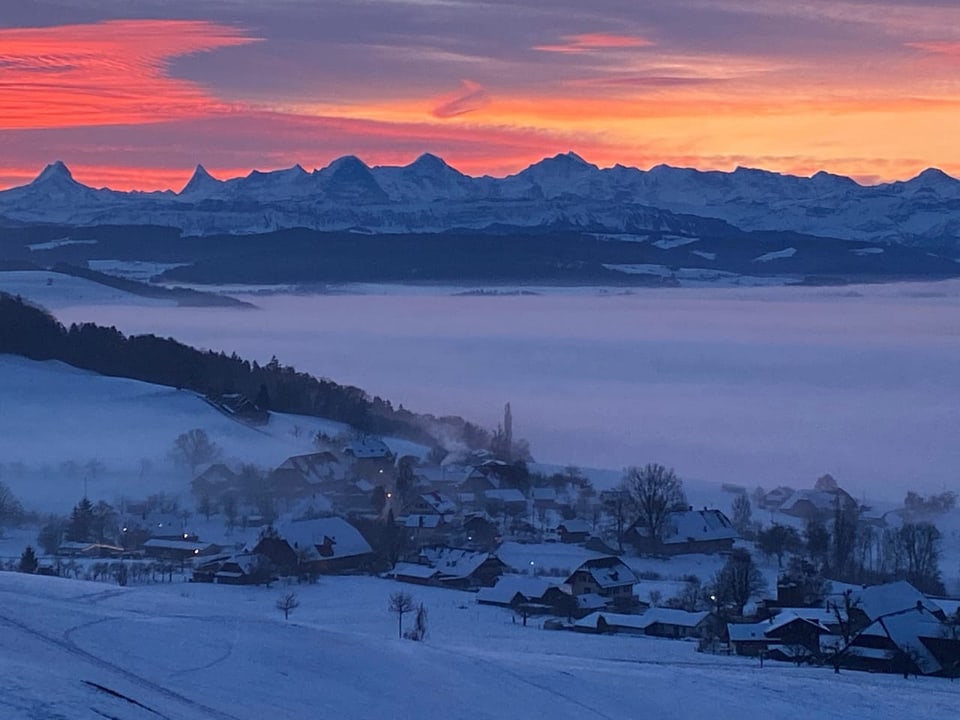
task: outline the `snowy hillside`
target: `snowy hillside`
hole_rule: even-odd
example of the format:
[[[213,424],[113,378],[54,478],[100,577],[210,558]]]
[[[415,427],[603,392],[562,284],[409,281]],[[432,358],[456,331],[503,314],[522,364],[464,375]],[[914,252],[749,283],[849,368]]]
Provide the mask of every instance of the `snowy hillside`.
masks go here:
[[[688,230],[697,218],[723,220],[742,230],[790,231],[844,239],[958,249],[960,238],[960,181],[932,168],[908,181],[865,187],[848,178],[820,172],[809,179],[741,167],[730,173],[658,166],[646,171],[619,165],[603,170],[570,152],[543,160],[514,175],[502,179],[467,177],[434,155],[425,154],[406,167],[370,167],[351,155],[309,173],[300,166],[268,172],[254,171],[244,177],[220,181],[200,166],[180,193],[170,191],[150,193],[95,190],[77,182],[63,163],[52,163],[29,185],[0,192],[0,216],[20,221],[82,224],[172,225],[190,234],[251,233],[298,227],[325,230],[357,229],[366,232],[436,232],[458,228],[487,228],[493,226],[569,228],[624,233],[641,229],[678,232]]]
[[[273,468],[291,455],[313,450],[312,438],[319,430],[333,436],[345,429],[344,425],[318,418],[272,413],[269,424],[256,429],[228,418],[192,392],[125,379],[99,375],[57,362],[37,362],[14,356],[0,354],[0,396],[3,400],[0,416],[0,462],[3,466],[3,479],[26,506],[52,511],[68,510],[83,493],[85,477],[90,497],[113,501],[118,495],[142,496],[164,490],[178,492],[187,490],[188,472],[175,467],[168,455],[177,436],[188,430],[200,427],[221,447],[226,458]],[[396,451],[416,452],[420,446],[387,439]]]
[[[0,576],[0,675],[3,679],[2,714],[6,720],[45,718],[140,720],[162,718],[182,720],[259,720],[263,718],[436,718],[481,720],[508,717],[551,720],[617,718],[641,714],[666,720],[691,718],[794,717],[801,703],[809,720],[857,717],[940,718],[953,716],[960,689],[941,679],[875,675],[769,663],[762,670],[753,659],[697,654],[693,644],[679,641],[552,632],[514,622],[506,610],[476,605],[473,594],[430,588],[412,588],[373,578],[326,578],[319,585],[294,587],[301,604],[286,623],[273,605],[285,588],[250,588],[183,584],[125,588],[2,572]],[[412,592],[429,610],[429,636],[424,644],[396,639],[396,618],[386,611],[389,594],[401,588]]]

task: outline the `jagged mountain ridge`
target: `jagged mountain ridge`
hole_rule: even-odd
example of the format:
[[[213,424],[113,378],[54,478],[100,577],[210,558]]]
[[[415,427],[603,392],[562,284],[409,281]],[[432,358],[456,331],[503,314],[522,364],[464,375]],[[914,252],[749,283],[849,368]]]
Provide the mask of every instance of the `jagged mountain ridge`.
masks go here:
[[[0,215],[15,221],[94,225],[107,223],[166,225],[194,235],[255,233],[295,227],[391,233],[440,232],[456,228],[483,229],[499,226],[518,228],[562,228],[617,233],[658,230],[697,232],[695,217],[722,221],[743,230],[781,230],[842,239],[904,244],[951,252],[960,251],[960,181],[934,168],[906,181],[865,187],[846,177],[820,172],[809,178],[740,167],[730,173],[659,165],[646,171],[621,165],[602,169],[571,152],[545,159],[514,175],[502,178],[466,176],[435,155],[424,154],[408,166],[368,166],[355,156],[342,157],[311,173],[299,166],[224,180],[214,178],[200,165],[181,192],[121,192],[87,187],[76,181],[62,162],[52,163],[31,184],[0,192]]]

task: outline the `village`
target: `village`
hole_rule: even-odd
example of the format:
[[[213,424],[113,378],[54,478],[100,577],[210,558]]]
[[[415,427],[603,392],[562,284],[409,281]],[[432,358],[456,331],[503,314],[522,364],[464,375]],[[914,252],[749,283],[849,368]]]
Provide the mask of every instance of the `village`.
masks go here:
[[[338,438],[317,434],[315,452],[290,457],[269,471],[223,461],[202,450],[211,443],[198,429],[181,436],[192,455],[191,505],[164,494],[112,505],[82,499],[61,525],[40,528],[40,552],[29,548],[5,569],[127,585],[184,582],[232,586],[280,587],[287,591],[285,617],[297,607],[296,588],[344,576],[375,576],[396,584],[398,597],[419,586],[446,589],[472,604],[502,608],[504,616],[525,627],[584,634],[666,638],[689,643],[689,652],[735,655],[829,668],[950,677],[960,676],[960,600],[947,598],[939,570],[938,532],[931,520],[954,505],[953,493],[923,498],[911,493],[901,511],[880,513],[854,499],[828,475],[802,489],[723,486],[727,507],[693,507],[674,472],[656,464],[627,469],[618,487],[597,491],[581,470],[571,467],[549,474],[531,470],[510,437],[509,407],[499,452],[399,454],[388,440],[356,433]]]

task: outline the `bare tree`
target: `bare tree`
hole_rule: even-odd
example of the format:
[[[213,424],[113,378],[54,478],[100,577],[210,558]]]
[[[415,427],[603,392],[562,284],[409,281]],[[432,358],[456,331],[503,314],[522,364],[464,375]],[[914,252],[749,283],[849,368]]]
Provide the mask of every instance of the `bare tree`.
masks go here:
[[[796,529],[791,526],[774,524],[770,527],[760,531],[757,535],[758,546],[763,553],[769,556],[776,556],[778,561],[778,568],[783,568],[783,558],[786,553],[798,553],[803,547],[802,538]]]
[[[223,455],[220,447],[212,441],[203,429],[195,428],[179,435],[176,439],[171,453],[174,461],[190,470],[191,476],[195,475],[198,467],[203,464],[216,462]]]
[[[427,620],[428,614],[424,605],[420,603],[416,611],[414,628],[407,633],[406,637],[415,641],[422,641],[426,639],[427,633]]]
[[[654,543],[659,543],[662,539],[669,513],[679,507],[687,505],[682,482],[673,470],[658,464],[648,464],[642,468],[628,467],[625,472],[621,486],[637,514],[637,524],[645,530],[648,538]]]
[[[942,583],[939,565],[940,557],[940,533],[936,527],[929,522],[906,523],[896,532],[902,551],[907,579],[922,591],[932,593],[942,593]]]
[[[738,493],[732,504],[732,523],[739,533],[744,536],[749,532],[752,518],[752,507],[749,499],[746,493]]]
[[[714,578],[714,592],[718,605],[732,607],[738,616],[743,614],[744,607],[751,598],[766,588],[766,581],[754,563],[750,554],[746,550],[738,549],[733,552],[724,565]]]
[[[296,595],[293,591],[280,597],[276,602],[277,609],[283,612],[285,620],[288,620],[290,612],[299,607],[300,603]]]
[[[388,608],[390,612],[398,614],[398,637],[403,638],[402,625],[402,619],[404,614],[413,611],[416,607],[414,599],[409,593],[402,591],[398,591],[390,595]]]

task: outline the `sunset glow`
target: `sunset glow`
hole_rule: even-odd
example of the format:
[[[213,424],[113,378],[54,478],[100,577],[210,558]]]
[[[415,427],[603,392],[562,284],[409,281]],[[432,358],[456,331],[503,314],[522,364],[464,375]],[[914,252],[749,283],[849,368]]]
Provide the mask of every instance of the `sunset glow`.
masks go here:
[[[667,9],[654,2],[638,2],[630,11],[601,1],[588,16],[530,2],[515,5],[429,4],[400,0],[332,6],[280,1],[268,13],[241,2],[202,12],[183,0],[172,0],[146,18],[117,2],[111,15],[90,5],[52,25],[37,21],[43,9],[24,2],[0,28],[0,187],[27,183],[46,163],[62,158],[82,183],[125,189],[179,189],[198,162],[223,176],[301,164],[309,170],[351,153],[372,165],[407,163],[423,152],[433,152],[466,173],[505,175],[549,155],[571,149],[601,167],[621,163],[645,168],[660,163],[726,170],[742,165],[806,175],[823,169],[869,182],[905,179],[932,165],[960,176],[960,145],[952,137],[960,112],[960,10],[917,0],[909,8],[884,0],[832,3],[807,0],[789,5],[729,0],[684,0]]]

